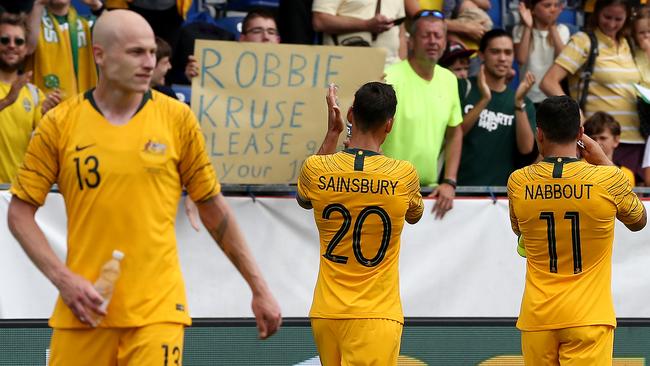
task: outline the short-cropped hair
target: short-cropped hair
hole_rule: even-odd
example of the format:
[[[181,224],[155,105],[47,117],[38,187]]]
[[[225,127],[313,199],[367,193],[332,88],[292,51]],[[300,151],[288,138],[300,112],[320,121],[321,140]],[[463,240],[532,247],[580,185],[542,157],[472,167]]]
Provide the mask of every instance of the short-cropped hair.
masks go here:
[[[537,125],[543,132],[546,139],[556,143],[567,143],[576,140],[580,127],[580,109],[578,103],[569,96],[555,96],[549,97],[542,102],[537,109],[536,120]]]
[[[397,100],[395,92],[391,85],[380,82],[370,82],[365,84],[356,91],[352,108],[352,112],[355,119],[356,125],[362,132],[372,131],[382,126],[391,118],[393,118],[396,110]]]

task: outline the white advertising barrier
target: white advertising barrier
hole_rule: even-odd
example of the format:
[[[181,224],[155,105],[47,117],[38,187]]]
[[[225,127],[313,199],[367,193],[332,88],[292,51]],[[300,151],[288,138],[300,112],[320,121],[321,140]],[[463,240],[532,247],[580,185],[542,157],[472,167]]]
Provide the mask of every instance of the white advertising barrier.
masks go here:
[[[401,289],[405,315],[409,317],[517,317],[524,283],[525,261],[515,253],[516,241],[509,224],[507,200],[477,199],[456,199],[454,208],[442,221],[434,220],[430,213],[433,201],[427,199],[425,215],[417,225],[405,225],[400,265]],[[266,279],[282,307],[283,317],[307,317],[319,264],[318,239],[312,211],[300,209],[293,198],[271,198],[229,197],[229,201]],[[182,209],[178,213],[177,232],[180,258],[187,287],[190,312],[193,317],[251,317],[250,292],[246,284],[203,228],[198,234],[190,227]],[[7,192],[0,192],[0,318],[47,318],[51,314],[57,291],[33,265],[10,234],[6,224],[7,209],[10,197]],[[614,252],[613,287],[616,311],[619,317],[650,317],[650,229],[633,234],[618,222]],[[45,206],[38,211],[37,220],[58,255],[64,258],[66,225],[64,204],[59,194],[50,194]]]

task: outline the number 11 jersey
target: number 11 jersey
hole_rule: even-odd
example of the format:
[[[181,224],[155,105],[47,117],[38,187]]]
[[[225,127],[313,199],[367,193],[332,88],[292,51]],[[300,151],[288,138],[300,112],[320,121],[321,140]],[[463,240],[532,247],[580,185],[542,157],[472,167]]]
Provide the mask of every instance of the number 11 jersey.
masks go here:
[[[356,149],[349,149],[332,155],[314,155],[307,159],[303,165],[298,183],[298,199],[303,207],[313,206],[315,219],[320,238],[320,268],[310,314],[311,318],[345,319],[362,318],[385,318],[403,323],[403,315],[400,298],[398,268],[400,244],[400,237],[405,219],[416,222],[423,213],[423,204],[417,172],[411,163],[386,157],[371,151]]]
[[[613,166],[595,166],[574,158],[559,158],[548,158],[541,162],[518,170],[511,174],[508,183],[508,194],[512,228],[514,232],[523,236],[527,257],[527,264],[525,288],[517,328],[526,331],[548,330],[591,325],[616,325],[611,289],[611,265],[615,218],[627,224],[637,223],[643,216],[643,204],[633,192],[628,180],[620,170]]]

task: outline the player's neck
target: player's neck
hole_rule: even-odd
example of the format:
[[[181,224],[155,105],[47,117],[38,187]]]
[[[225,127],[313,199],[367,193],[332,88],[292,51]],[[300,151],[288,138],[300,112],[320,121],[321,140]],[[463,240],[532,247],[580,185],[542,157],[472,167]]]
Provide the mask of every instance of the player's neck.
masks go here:
[[[381,144],[374,136],[370,136],[359,134],[351,136],[350,141],[348,148],[353,149],[359,149],[377,152],[378,153],[382,153],[380,148]]]
[[[543,154],[544,158],[557,157],[564,157],[577,158],[577,143],[565,144],[553,144],[547,143],[543,148]]]
[[[111,123],[117,125],[122,125],[127,123],[136,112],[142,102],[144,95],[142,92],[130,92],[126,93],[120,89],[111,88],[98,84],[97,88],[93,91],[93,97],[97,106],[100,110],[103,116]]]

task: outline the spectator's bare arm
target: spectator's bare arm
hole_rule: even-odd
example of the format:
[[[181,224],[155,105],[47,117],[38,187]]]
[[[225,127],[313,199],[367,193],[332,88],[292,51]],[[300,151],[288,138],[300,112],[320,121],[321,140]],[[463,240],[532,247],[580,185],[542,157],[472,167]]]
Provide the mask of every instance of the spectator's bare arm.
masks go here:
[[[533,132],[531,128],[526,108],[520,109],[518,107],[524,105],[525,96],[532,87],[535,82],[534,76],[531,72],[527,72],[520,82],[515,94],[515,121],[516,125],[515,129],[517,146],[518,150],[521,154],[530,154],[533,150],[535,141]]]
[[[480,70],[477,77],[477,84],[481,97],[480,99],[468,113],[463,116],[463,121],[461,125],[463,135],[466,135],[474,126],[478,120],[482,111],[486,108],[489,103],[491,99],[491,91],[486,81],[485,76],[485,66],[481,64]]]
[[[539,86],[542,91],[548,96],[552,96],[565,95],[560,83],[563,79],[569,75],[568,71],[564,69],[564,68],[557,64],[553,64],[549,69],[543,78]]]
[[[390,29],[393,25],[393,20],[381,14],[376,14],[373,18],[367,19],[362,19],[344,16],[340,16],[314,11],[312,17],[313,28],[318,32],[322,32],[330,34],[336,34],[365,31],[375,33],[381,33]]]
[[[449,180],[456,181],[462,146],[462,140],[463,136],[460,124],[459,126],[447,127],[445,137],[445,165],[444,178]],[[455,197],[455,187],[447,183],[442,183],[429,195],[437,199],[432,209],[436,219],[442,219],[448,211],[453,208],[453,201]]]
[[[45,6],[50,0],[35,0],[33,7],[26,20],[27,32],[27,55],[32,54],[36,49],[40,32],[40,25],[44,10]]]
[[[446,19],[448,33],[455,33],[464,35],[476,41],[479,41],[485,32],[484,28],[480,22],[472,21],[460,21],[456,19]]]

